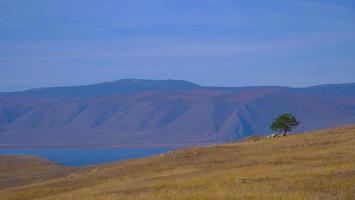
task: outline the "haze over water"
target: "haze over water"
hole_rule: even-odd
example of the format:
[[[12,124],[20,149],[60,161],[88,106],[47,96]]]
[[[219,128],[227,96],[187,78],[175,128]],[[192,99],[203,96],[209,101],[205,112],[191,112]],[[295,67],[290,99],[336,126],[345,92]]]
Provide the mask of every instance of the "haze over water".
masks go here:
[[[149,156],[160,154],[174,149],[173,148],[161,147],[156,147],[154,148],[56,148],[22,149],[0,149],[0,155],[29,155],[38,156],[49,160],[53,162],[68,166],[83,166],[88,165],[101,164],[115,161],[124,160]]]

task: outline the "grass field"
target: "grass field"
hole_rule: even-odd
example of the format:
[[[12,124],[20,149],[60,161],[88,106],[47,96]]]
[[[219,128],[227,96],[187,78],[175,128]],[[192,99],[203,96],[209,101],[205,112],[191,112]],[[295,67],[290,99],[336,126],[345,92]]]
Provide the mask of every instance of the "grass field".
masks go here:
[[[88,167],[76,168],[60,166],[35,157],[13,156],[0,156],[0,200],[15,199],[21,200],[26,199],[74,199],[93,200],[120,199],[127,200],[208,199],[240,199],[251,200],[255,199],[290,200],[310,199],[315,200],[355,200],[355,125],[333,129],[323,130],[308,133],[276,138],[255,138],[239,142],[213,146],[184,149],[157,156]]]

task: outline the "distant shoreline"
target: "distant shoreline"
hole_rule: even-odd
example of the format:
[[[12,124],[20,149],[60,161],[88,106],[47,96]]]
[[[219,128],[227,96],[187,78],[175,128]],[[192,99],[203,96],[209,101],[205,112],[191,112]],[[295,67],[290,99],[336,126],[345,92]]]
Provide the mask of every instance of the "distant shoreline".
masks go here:
[[[34,149],[39,148],[37,149],[46,148],[148,148],[167,147],[180,148],[198,146],[205,146],[219,144],[217,143],[189,143],[187,144],[142,144],[132,145],[112,144],[88,144],[68,145],[63,144],[53,145],[0,145],[0,149]]]

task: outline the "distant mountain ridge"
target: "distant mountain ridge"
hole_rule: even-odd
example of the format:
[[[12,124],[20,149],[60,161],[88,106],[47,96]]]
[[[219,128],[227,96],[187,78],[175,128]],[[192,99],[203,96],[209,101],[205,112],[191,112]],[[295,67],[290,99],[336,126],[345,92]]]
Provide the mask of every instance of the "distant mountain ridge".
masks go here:
[[[124,79],[115,81],[83,86],[44,88],[28,90],[20,92],[0,93],[0,146],[32,146],[101,145],[163,145],[211,143],[223,142],[241,138],[256,134],[266,134],[270,132],[269,127],[272,120],[281,113],[288,112],[295,114],[301,122],[301,126],[296,130],[301,131],[332,127],[355,122],[355,83],[326,85],[302,88],[296,88],[269,86],[251,87],[204,87],[190,82],[177,80],[156,80]]]
[[[81,86],[52,87],[46,88],[38,88],[17,92],[9,92],[5,94],[10,95],[15,95],[54,96],[65,96],[70,97],[77,96],[81,97],[100,96],[104,96],[116,94],[122,94],[135,92],[139,92],[149,90],[178,90],[189,89],[199,87],[198,85],[190,82],[178,80],[154,80],[132,79],[121,79],[121,80]]]

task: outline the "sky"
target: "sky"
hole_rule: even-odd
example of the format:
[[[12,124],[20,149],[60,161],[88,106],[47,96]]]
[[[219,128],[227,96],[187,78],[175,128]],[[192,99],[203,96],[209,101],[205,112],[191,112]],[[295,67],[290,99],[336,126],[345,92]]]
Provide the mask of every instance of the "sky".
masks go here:
[[[349,0],[167,0],[0,0],[0,91],[12,91],[40,87],[75,85],[81,85],[127,78],[156,79],[178,79],[190,81],[203,85],[214,86],[236,86],[275,85],[297,87],[334,83],[355,82],[355,0]]]

